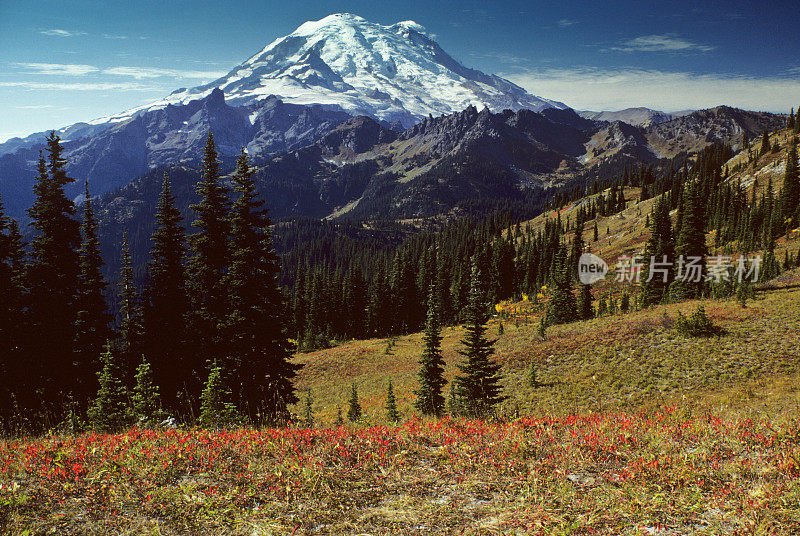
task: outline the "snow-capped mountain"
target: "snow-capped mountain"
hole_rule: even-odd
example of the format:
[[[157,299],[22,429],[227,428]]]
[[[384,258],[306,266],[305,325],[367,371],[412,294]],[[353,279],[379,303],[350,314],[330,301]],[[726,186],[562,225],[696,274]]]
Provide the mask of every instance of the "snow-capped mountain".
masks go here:
[[[430,115],[448,114],[461,111],[469,106],[486,107],[493,111],[527,109],[538,111],[547,108],[568,108],[562,103],[537,97],[505,79],[465,67],[448,55],[430,36],[422,26],[412,21],[403,21],[386,27],[347,13],[340,13],[304,23],[292,33],[274,41],[223,77],[208,84],[189,89],[179,89],[162,100],[113,116],[100,119],[92,123],[124,121],[139,112],[164,107],[168,104],[183,104],[207,96],[215,88],[221,88],[229,105],[245,106],[274,94],[288,104],[319,104],[341,109],[355,115],[366,115],[392,123],[400,122],[405,128]]]

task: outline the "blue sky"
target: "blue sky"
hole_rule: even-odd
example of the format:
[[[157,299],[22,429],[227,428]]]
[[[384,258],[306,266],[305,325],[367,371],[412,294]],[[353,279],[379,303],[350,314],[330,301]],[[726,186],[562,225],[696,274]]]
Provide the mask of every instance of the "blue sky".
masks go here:
[[[643,106],[669,111],[726,104],[752,109],[781,112],[800,105],[800,8],[796,2],[685,2],[605,2],[429,1],[267,2],[184,0],[156,1],[84,1],[0,0],[0,140],[103,116],[155,100],[180,87],[191,87],[218,77],[278,37],[289,33],[302,23],[344,10],[383,24],[412,19],[426,27],[446,51],[467,66],[503,75],[537,95],[562,101],[575,108],[596,110]]]

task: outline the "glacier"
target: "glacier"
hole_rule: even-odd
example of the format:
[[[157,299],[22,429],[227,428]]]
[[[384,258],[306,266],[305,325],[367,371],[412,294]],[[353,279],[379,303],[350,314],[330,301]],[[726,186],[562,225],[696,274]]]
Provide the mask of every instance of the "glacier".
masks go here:
[[[408,127],[431,115],[437,116],[461,111],[470,106],[493,111],[528,109],[539,111],[548,108],[567,109],[566,104],[532,95],[508,80],[465,67],[446,53],[420,24],[406,20],[386,27],[349,13],[336,13],[317,21],[307,21],[290,34],[275,40],[221,78],[195,88],[181,88],[161,100],[115,115],[94,120],[91,124],[113,123],[127,120],[141,112],[165,107],[170,104],[183,104],[208,96],[216,87],[222,90],[228,103],[235,106],[247,106],[272,95],[292,104],[316,104]]]

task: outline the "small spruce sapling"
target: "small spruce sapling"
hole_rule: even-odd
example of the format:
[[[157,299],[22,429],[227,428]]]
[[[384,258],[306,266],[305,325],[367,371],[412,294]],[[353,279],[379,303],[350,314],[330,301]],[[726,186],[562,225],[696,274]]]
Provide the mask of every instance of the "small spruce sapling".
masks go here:
[[[210,429],[217,429],[231,426],[239,421],[239,416],[235,406],[230,400],[232,396],[230,390],[223,385],[221,369],[215,361],[209,372],[207,381],[201,395],[200,417],[198,423],[201,428]]]
[[[395,396],[393,392],[393,387],[391,379],[389,379],[387,391],[386,414],[387,421],[391,423],[395,423],[399,421],[401,417],[397,409],[396,404],[396,400]]]
[[[357,389],[355,383],[351,386],[351,392],[347,417],[350,422],[359,422],[362,418],[362,410],[361,406],[359,402]]]

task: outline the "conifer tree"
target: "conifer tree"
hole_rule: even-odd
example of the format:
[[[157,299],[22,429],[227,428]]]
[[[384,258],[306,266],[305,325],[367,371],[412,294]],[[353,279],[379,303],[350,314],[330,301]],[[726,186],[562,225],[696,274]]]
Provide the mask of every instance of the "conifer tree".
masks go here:
[[[760,155],[764,155],[770,152],[772,148],[770,142],[768,132],[764,130],[762,137],[762,142],[760,151]]]
[[[704,205],[698,197],[698,184],[696,183],[685,189],[684,194],[684,200],[681,208],[682,212],[680,235],[676,243],[676,254],[684,260],[685,265],[680,280],[676,280],[670,285],[669,292],[672,299],[678,301],[696,298],[701,295],[704,286],[705,264],[705,257],[707,253],[704,218]],[[698,281],[689,280],[687,266],[693,259],[697,260],[701,274]]]
[[[795,219],[800,201],[800,179],[798,176],[798,156],[796,144],[792,144],[788,153],[786,162],[784,183],[781,192],[780,200],[783,222],[787,229],[793,229],[800,223]]]
[[[99,388],[95,399],[88,411],[88,419],[93,429],[100,432],[111,432],[118,431],[128,425],[130,420],[127,405],[127,391],[120,377],[121,372],[118,363],[118,357],[111,347],[109,342],[101,358],[102,368],[98,375]]]
[[[30,402],[35,406],[52,402],[54,413],[63,413],[65,406],[58,402],[59,393],[67,395],[92,375],[91,370],[76,370],[73,364],[73,341],[77,316],[76,303],[78,296],[80,270],[77,249],[80,244],[80,231],[73,202],[64,194],[64,187],[74,180],[67,177],[65,169],[67,162],[62,156],[63,149],[58,136],[53,131],[46,139],[47,161],[41,154],[37,166],[38,175],[34,186],[35,202],[27,211],[34,230],[25,286],[28,290],[26,301],[29,337],[25,345],[29,358],[26,375],[30,380],[24,392],[32,396]]]
[[[214,361],[209,371],[208,377],[201,395],[200,414],[198,423],[201,428],[210,429],[216,429],[225,428],[235,424],[240,420],[236,407],[231,400],[232,395],[229,389],[225,386],[220,366]]]
[[[24,268],[23,264],[24,254],[21,237],[15,220],[7,217],[0,199],[0,377],[5,379],[0,385],[0,431],[4,421],[8,423],[13,403],[13,398],[20,384],[23,371],[20,348],[23,343],[20,339],[23,315],[23,286]]]
[[[583,234],[583,224],[581,220],[576,221],[576,228],[569,257],[567,264],[567,269],[569,272],[569,277],[573,280],[577,278],[578,272],[578,265],[579,259],[583,252],[584,244],[582,236]]]
[[[359,402],[357,389],[355,383],[353,383],[351,388],[351,392],[349,402],[349,407],[347,413],[347,417],[350,422],[356,422],[361,420],[362,416],[362,410],[361,406]]]
[[[149,364],[143,357],[141,362],[136,369],[134,378],[135,382],[134,388],[132,394],[132,408],[133,414],[139,426],[150,427],[158,425],[164,417],[164,413],[161,407],[160,393],[157,385],[153,383],[152,371]]]
[[[461,411],[468,416],[477,417],[488,416],[505,397],[501,393],[500,378],[500,365],[489,360],[494,351],[493,346],[494,342],[487,339],[485,334],[489,313],[484,282],[477,262],[473,260],[470,281],[470,291],[466,314],[466,333],[461,342],[464,346],[464,350],[458,351],[465,359],[458,367],[461,373],[456,379],[456,394],[462,405]]]
[[[120,344],[123,356],[123,368],[126,374],[131,371],[136,360],[142,354],[142,334],[143,330],[142,321],[141,299],[134,281],[133,266],[127,232],[123,232],[123,240],[121,254],[120,293],[120,314],[121,318],[120,329]]]
[[[307,390],[307,395],[305,400],[304,417],[304,423],[306,427],[310,428],[314,428],[314,418],[313,414],[312,401],[311,390]]]
[[[550,304],[547,314],[547,323],[551,325],[567,323],[572,322],[578,319],[577,301],[572,291],[572,281],[573,277],[571,268],[566,261],[563,246],[556,255],[553,279],[554,287]]]
[[[232,208],[232,221],[231,266],[226,282],[229,295],[230,311],[225,332],[228,358],[226,362],[237,401],[252,422],[278,424],[288,420],[288,406],[298,401],[292,382],[300,366],[290,362],[293,350],[288,338],[287,326],[288,308],[276,281],[280,267],[272,246],[270,220],[255,192],[255,183],[246,153],[242,152],[237,161],[237,167],[233,177],[236,191],[239,195]]]
[[[87,181],[85,191],[85,201],[83,207],[83,222],[81,227],[83,238],[79,251],[80,272],[75,341],[76,365],[82,369],[96,370],[96,361],[102,350],[105,343],[112,335],[109,326],[111,318],[107,310],[105,298],[106,285],[101,272],[103,264],[97,232],[98,225],[95,217]],[[89,384],[80,385],[81,393],[77,396],[81,399],[90,397]]]
[[[578,303],[578,311],[580,319],[585,320],[593,318],[594,314],[594,310],[592,306],[592,300],[591,285],[587,284],[583,284],[581,287]]]
[[[391,379],[389,379],[387,391],[386,414],[387,421],[394,423],[398,422],[401,417],[397,409],[396,404],[396,399],[393,390]]]
[[[439,324],[438,303],[436,285],[432,284],[429,289],[427,318],[423,340],[425,346],[420,361],[420,369],[418,374],[420,385],[419,389],[415,392],[416,397],[415,406],[423,415],[429,415],[437,417],[441,417],[444,411],[444,399],[442,390],[446,383],[443,376],[444,370],[444,362],[441,352],[441,328]]]
[[[202,371],[192,366],[196,363],[185,356],[185,319],[188,309],[184,260],[186,249],[181,215],[175,205],[175,198],[172,194],[169,177],[165,174],[160,198],[157,207],[155,227],[152,237],[151,259],[149,265],[149,280],[145,295],[144,319],[146,352],[152,367],[155,381],[161,388],[167,408],[176,408],[176,398],[180,392],[186,395],[186,389],[190,388],[189,399],[194,396],[194,385],[199,382]]]
[[[674,277],[673,265],[676,261],[675,256],[675,244],[669,212],[669,203],[663,196],[655,206],[651,221],[651,235],[646,244],[644,252],[644,259],[641,277],[642,294],[641,299],[642,307],[648,307],[663,302],[666,298],[668,288]],[[660,263],[659,268],[663,271],[650,275],[651,263]]]
[[[218,157],[212,133],[208,133],[202,161],[202,177],[195,187],[201,201],[189,207],[197,214],[191,225],[198,230],[187,238],[190,250],[188,266],[189,288],[192,303],[191,326],[192,338],[207,360],[222,359],[222,335],[220,331],[228,314],[227,293],[225,277],[230,258],[229,242],[230,228],[228,191],[221,183]],[[200,362],[193,365],[196,369],[206,364]]]

